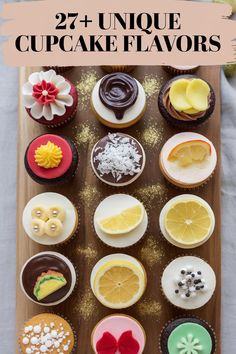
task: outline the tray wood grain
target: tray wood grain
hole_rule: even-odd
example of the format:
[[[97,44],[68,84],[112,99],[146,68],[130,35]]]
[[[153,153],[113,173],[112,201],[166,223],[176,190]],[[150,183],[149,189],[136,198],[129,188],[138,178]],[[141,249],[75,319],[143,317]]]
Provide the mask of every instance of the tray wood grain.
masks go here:
[[[121,312],[132,315],[142,323],[146,331],[147,337],[147,343],[144,354],[159,354],[158,342],[161,329],[166,322],[174,317],[188,313],[172,306],[164,298],[160,289],[160,277],[164,266],[172,259],[183,254],[191,254],[199,256],[206,260],[215,270],[217,277],[217,287],[214,295],[210,302],[200,309],[191,313],[203,318],[214,328],[218,341],[217,354],[221,354],[220,343],[221,299],[221,236],[220,211],[220,67],[201,67],[198,72],[199,76],[209,81],[214,88],[217,100],[215,110],[211,120],[196,130],[212,140],[217,150],[219,159],[217,168],[213,177],[207,185],[192,192],[202,197],[209,202],[215,212],[216,224],[214,234],[206,244],[194,250],[181,250],[167,243],[161,235],[158,224],[159,213],[166,200],[183,192],[166,183],[160,172],[158,165],[158,157],[161,146],[171,136],[179,130],[172,127],[165,122],[158,111],[157,102],[158,91],[160,80],[166,81],[171,77],[159,66],[153,67],[138,67],[132,74],[145,85],[148,93],[148,107],[144,118],[134,126],[124,130],[135,137],[144,145],[147,156],[147,164],[144,172],[138,180],[126,188],[116,188],[108,187],[97,179],[92,172],[89,161],[91,148],[97,140],[111,130],[98,123],[91,110],[89,100],[91,81],[95,77],[99,78],[104,74],[99,67],[76,68],[65,74],[75,84],[79,82],[79,109],[74,121],[64,128],[54,129],[53,133],[62,133],[77,140],[80,157],[80,163],[78,172],[72,182],[60,187],[51,188],[38,185],[27,174],[24,167],[24,153],[29,142],[35,137],[45,132],[51,131],[32,121],[27,115],[19,96],[18,147],[17,209],[16,262],[17,281],[16,286],[16,328],[18,333],[25,321],[34,314],[50,310],[67,317],[73,325],[78,336],[78,346],[75,352],[79,354],[92,354],[90,339],[91,332],[95,324],[106,315],[114,312],[102,306],[91,294],[89,283],[91,269],[98,259],[105,255],[118,252],[101,243],[96,236],[92,224],[93,213],[100,200],[109,194],[123,192],[136,196],[146,204],[149,216],[149,228],[144,238],[136,245],[121,252],[133,255],[143,262],[148,274],[148,284],[146,292],[140,302],[131,308]],[[58,251],[69,257],[75,265],[78,271],[78,284],[72,296],[61,305],[48,309],[34,304],[27,299],[22,292],[19,285],[19,274],[22,266],[29,257],[40,251],[49,249]],[[51,247],[40,246],[29,239],[22,228],[22,214],[24,207],[30,198],[43,191],[52,191],[62,193],[72,200],[79,210],[80,220],[79,231],[71,241],[63,246]],[[20,92],[23,84],[31,73],[39,68],[20,68]],[[145,188],[154,185],[153,193],[149,194]]]

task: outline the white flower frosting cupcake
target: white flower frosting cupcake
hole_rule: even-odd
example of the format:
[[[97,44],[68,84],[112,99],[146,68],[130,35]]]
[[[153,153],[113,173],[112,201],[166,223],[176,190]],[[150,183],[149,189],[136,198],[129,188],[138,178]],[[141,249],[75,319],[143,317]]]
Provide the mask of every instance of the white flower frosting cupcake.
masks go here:
[[[63,125],[73,118],[77,110],[78,96],[75,86],[61,75],[57,75],[53,69],[48,71],[34,72],[29,76],[28,81],[24,84],[22,89],[23,103],[30,117],[41,124],[52,127]]]

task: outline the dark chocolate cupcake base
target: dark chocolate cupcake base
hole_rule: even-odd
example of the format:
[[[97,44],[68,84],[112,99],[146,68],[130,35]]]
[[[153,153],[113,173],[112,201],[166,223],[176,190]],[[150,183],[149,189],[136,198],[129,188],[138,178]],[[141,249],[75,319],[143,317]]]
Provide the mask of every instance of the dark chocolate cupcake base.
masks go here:
[[[198,78],[197,76],[193,75],[181,75],[173,78],[164,84],[161,88],[158,98],[158,105],[160,112],[165,120],[169,123],[176,127],[185,129],[192,128],[196,127],[203,124],[204,123],[211,117],[215,107],[215,103],[216,99],[214,91],[211,85],[207,82],[210,88],[209,107],[203,116],[194,120],[188,120],[190,121],[176,119],[176,118],[171,115],[167,110],[164,103],[164,96],[166,91],[171,84],[172,83],[178,79],[186,78],[184,79]]]
[[[165,327],[163,329],[160,336],[160,350],[162,354],[171,354],[168,349],[168,340],[172,332],[179,326],[186,323],[192,323],[197,324],[203,327],[209,334],[211,338],[212,342],[212,349],[210,354],[214,354],[216,349],[216,340],[214,332],[208,323],[196,317],[186,316],[169,321]]]
[[[28,150],[30,145],[35,139],[32,140],[30,144],[29,144],[25,154],[24,162],[26,170],[30,177],[36,182],[43,185],[56,185],[65,183],[69,180],[75,175],[78,165],[79,161],[79,157],[78,153],[77,148],[74,142],[69,138],[61,135],[62,138],[66,140],[69,145],[70,145],[72,153],[72,162],[70,168],[61,176],[56,178],[50,179],[43,178],[36,175],[31,169],[27,160],[27,156]]]

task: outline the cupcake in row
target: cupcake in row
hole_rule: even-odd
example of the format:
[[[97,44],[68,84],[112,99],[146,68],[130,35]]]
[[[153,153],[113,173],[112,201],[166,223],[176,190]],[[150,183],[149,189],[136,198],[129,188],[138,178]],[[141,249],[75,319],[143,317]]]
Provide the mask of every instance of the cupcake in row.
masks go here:
[[[48,352],[55,353],[72,353],[75,348],[76,335],[71,325],[63,317],[49,313],[41,313],[26,321],[22,330],[19,336],[19,343],[20,351],[24,354],[31,354],[35,352],[42,353]],[[115,314],[106,317],[99,321],[94,328],[91,335],[91,346],[95,354],[125,354],[129,353],[136,354],[143,354],[146,342],[146,335],[143,326],[135,319],[130,316],[121,314]],[[162,354],[189,353],[195,353],[214,354],[216,349],[216,338],[213,330],[208,323],[198,318],[189,316],[185,316],[170,320],[163,328],[160,335],[160,351]]]
[[[130,307],[140,300],[144,293],[147,285],[147,275],[144,266],[135,258],[126,254],[119,253],[109,255],[104,257],[97,262],[92,270],[90,277],[90,285],[94,295],[101,304],[110,309],[124,309]],[[45,251],[32,256],[23,266],[20,275],[20,283],[22,290],[29,300],[35,303],[45,306],[52,306],[57,305],[65,301],[72,293],[76,284],[77,278],[75,269],[70,260],[63,255],[57,252]],[[176,307],[187,310],[193,310],[201,307],[210,301],[214,293],[216,285],[216,278],[215,273],[209,264],[200,258],[195,256],[183,256],[175,259],[166,266],[161,277],[161,286],[163,294],[170,303]]]
[[[111,128],[126,128],[131,126],[140,120],[144,115],[146,108],[146,95],[144,89],[139,81],[130,75],[124,72],[120,69],[122,71],[109,73],[97,82],[92,92],[91,101],[91,105],[97,119],[103,124]],[[23,85],[23,103],[29,116],[35,121],[48,127],[55,127],[63,125],[69,122],[76,114],[78,102],[78,95],[75,85],[51,69],[51,70],[32,73],[29,77],[28,82]],[[181,128],[195,127],[203,123],[212,115],[215,105],[215,96],[214,91],[210,84],[204,80],[192,75],[181,75],[173,78],[162,86],[158,99],[158,105],[161,113],[168,122]],[[188,69],[182,69],[182,72],[192,71],[196,68],[192,67]]]

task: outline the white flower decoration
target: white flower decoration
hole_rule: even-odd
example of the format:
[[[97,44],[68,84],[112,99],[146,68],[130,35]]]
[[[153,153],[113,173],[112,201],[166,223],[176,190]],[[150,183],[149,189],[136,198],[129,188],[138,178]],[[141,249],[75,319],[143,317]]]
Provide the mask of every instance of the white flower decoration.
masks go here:
[[[177,342],[177,347],[179,350],[179,354],[200,354],[203,349],[203,347],[200,343],[199,339],[198,338],[194,338],[192,334],[188,334],[186,337],[182,337],[178,343]]]
[[[48,121],[52,121],[55,115],[61,116],[65,114],[67,105],[69,108],[73,103],[73,97],[69,94],[72,86],[61,76],[56,74],[55,70],[44,71],[32,73],[29,77],[28,82],[23,85],[23,103],[25,107],[30,109],[30,113],[34,119],[39,119],[43,117]],[[37,95],[41,95],[41,97],[35,97],[35,85],[38,85],[37,90]],[[44,88],[45,84],[49,87],[50,92]],[[50,90],[53,94],[51,96]]]

